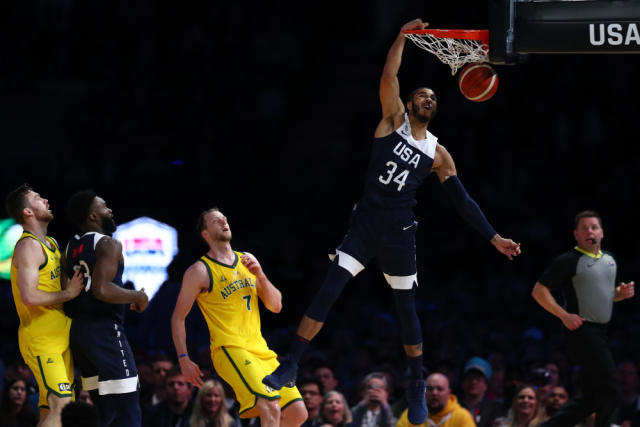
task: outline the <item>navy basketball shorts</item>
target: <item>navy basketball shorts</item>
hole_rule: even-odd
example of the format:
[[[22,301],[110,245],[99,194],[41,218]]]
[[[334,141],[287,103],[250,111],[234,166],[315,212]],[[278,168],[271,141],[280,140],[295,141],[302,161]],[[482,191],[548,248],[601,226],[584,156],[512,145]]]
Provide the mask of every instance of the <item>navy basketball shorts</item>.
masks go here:
[[[133,354],[122,325],[110,318],[93,319],[82,316],[73,317],[70,334],[70,345],[75,364],[81,371],[83,388],[89,391],[97,390],[99,395],[123,394],[138,391],[138,375]]]
[[[349,229],[343,241],[336,251],[339,265],[347,270],[354,276],[364,268],[372,258],[376,258],[388,284],[394,289],[411,289],[417,282],[416,251],[415,236],[418,224],[412,209],[379,209],[357,205],[352,214]]]

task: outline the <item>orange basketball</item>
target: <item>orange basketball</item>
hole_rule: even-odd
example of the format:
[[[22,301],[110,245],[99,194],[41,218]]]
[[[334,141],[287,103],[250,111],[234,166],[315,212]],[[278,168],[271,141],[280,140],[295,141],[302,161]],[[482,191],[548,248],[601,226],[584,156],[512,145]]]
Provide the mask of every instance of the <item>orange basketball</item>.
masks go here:
[[[476,102],[482,102],[488,100],[496,93],[498,86],[498,76],[494,69],[487,63],[470,64],[461,70],[458,80],[460,90],[465,97],[470,100]]]

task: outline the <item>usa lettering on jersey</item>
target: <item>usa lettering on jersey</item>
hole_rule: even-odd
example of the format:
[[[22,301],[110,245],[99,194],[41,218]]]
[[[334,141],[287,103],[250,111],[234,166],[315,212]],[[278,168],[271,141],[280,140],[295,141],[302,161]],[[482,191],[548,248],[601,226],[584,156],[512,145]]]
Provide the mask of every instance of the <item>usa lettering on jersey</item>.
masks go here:
[[[402,141],[400,141],[393,149],[394,154],[398,156],[404,161],[408,162],[409,165],[413,165],[415,170],[417,168],[421,157],[419,153],[414,154],[414,150],[409,146]]]

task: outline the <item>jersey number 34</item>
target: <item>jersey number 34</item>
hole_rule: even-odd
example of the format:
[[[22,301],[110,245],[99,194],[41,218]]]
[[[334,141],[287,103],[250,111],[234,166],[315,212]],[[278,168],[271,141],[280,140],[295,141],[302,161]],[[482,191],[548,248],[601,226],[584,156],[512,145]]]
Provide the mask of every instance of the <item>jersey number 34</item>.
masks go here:
[[[398,184],[397,191],[401,191],[402,187],[404,186],[409,173],[409,171],[405,169],[400,172],[394,176],[398,166],[395,162],[389,161],[385,164],[388,168],[386,172],[386,176],[382,175],[379,175],[378,180],[383,184],[387,185],[393,180],[394,183]]]

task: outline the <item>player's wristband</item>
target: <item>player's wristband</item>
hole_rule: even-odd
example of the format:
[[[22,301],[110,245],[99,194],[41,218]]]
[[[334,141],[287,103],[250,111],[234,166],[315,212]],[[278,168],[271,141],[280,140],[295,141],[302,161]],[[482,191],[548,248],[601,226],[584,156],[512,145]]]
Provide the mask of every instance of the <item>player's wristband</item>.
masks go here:
[[[469,195],[457,176],[453,175],[443,182],[443,186],[456,206],[461,216],[482,235],[488,240],[492,239],[497,233],[488,222],[485,216],[475,201]]]
[[[183,354],[178,355],[178,359],[180,359],[188,356],[188,354],[187,353],[183,353]]]

